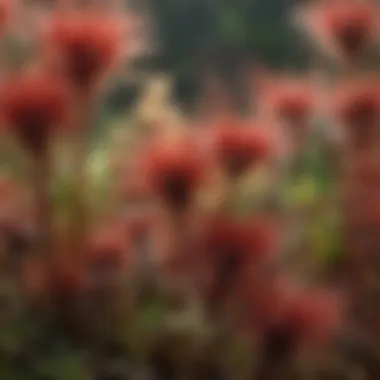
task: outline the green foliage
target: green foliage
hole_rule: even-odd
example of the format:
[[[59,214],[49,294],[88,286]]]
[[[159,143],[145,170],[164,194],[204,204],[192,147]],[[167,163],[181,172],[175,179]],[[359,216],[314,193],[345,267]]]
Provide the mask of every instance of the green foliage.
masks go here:
[[[169,70],[176,77],[179,90],[191,96],[196,93],[205,57],[218,47],[229,46],[238,47],[246,56],[250,56],[272,66],[280,67],[304,65],[306,61],[301,45],[293,42],[298,39],[289,23],[289,13],[292,4],[281,0],[257,0],[253,1],[243,0],[228,1],[222,0],[151,0],[160,50],[156,60],[161,69]]]
[[[309,206],[315,203],[318,198],[319,193],[318,188],[318,183],[312,175],[306,175],[293,182],[285,191],[285,199],[287,204],[291,207],[302,207]]]
[[[73,350],[62,350],[55,353],[49,357],[42,361],[36,365],[36,371],[40,376],[44,378],[48,378],[54,380],[85,380],[89,378],[88,374],[86,369],[84,360],[81,355]]]
[[[316,219],[312,224],[310,230],[311,243],[315,252],[318,261],[323,265],[335,264],[336,261],[340,259],[341,248],[342,240],[341,242],[340,223],[338,213],[333,209],[329,208],[329,212],[327,212],[321,217]]]
[[[300,212],[301,218],[305,218],[305,225],[304,230],[308,243],[312,250],[314,258],[323,266],[333,265],[340,257],[342,245],[341,226],[339,216],[338,204],[336,198],[336,189],[333,170],[327,152],[328,146],[326,142],[319,134],[312,134],[309,144],[305,144],[304,150],[300,160],[292,169],[292,171],[284,190],[284,200],[289,210]]]
[[[146,303],[144,307],[141,307],[131,320],[126,325],[124,333],[124,339],[128,346],[131,347],[135,355],[140,356],[144,350],[148,337],[151,336],[159,331],[167,312],[167,308],[165,304],[162,300],[155,298]]]

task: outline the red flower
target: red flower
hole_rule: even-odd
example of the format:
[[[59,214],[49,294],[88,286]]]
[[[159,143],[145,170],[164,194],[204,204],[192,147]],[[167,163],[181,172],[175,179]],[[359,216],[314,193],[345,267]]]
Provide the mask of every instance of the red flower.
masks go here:
[[[294,295],[297,290],[297,285],[291,278],[284,276],[279,276],[276,274],[268,275],[268,273],[260,273],[260,275],[251,278],[250,282],[251,284],[248,288],[248,299],[250,300],[248,309],[243,318],[247,318],[246,322],[249,329],[262,332],[266,330],[271,326],[277,322],[278,317],[283,311],[285,306],[288,304],[290,297],[294,297]]]
[[[227,256],[231,255],[249,256],[253,253],[259,256],[265,254],[270,246],[270,233],[268,236],[267,225],[257,221],[239,221],[221,218],[217,218],[211,222],[206,230],[205,248],[208,253],[213,256],[220,257],[221,253],[228,252]]]
[[[261,162],[269,155],[271,148],[270,142],[268,136],[262,130],[246,127],[232,123],[227,123],[220,126],[216,131],[213,144],[217,158],[220,164],[230,176],[238,176],[244,174],[251,166]]]
[[[341,324],[341,318],[342,306],[338,299],[325,291],[313,292],[309,294],[301,295],[288,304],[288,308],[284,313],[283,317],[285,321],[295,326],[300,336],[306,343],[313,344],[327,342],[331,337],[334,332]]]
[[[284,83],[278,83],[274,86],[270,101],[272,107],[276,115],[281,119],[292,125],[306,125],[313,111],[315,100],[310,88],[306,85],[295,82],[294,83],[290,81],[289,83],[285,81]]]
[[[27,149],[36,154],[41,153],[45,148],[50,136],[55,128],[59,127],[65,120],[68,112],[69,100],[63,84],[55,78],[38,74],[36,75],[21,75],[12,80],[3,88],[2,97],[2,113],[5,120],[6,124],[13,128],[14,132]]]
[[[148,182],[155,193],[169,206],[175,209],[181,209],[188,206],[191,202],[195,192],[201,184],[204,174],[204,161],[202,155],[194,144],[182,141],[162,144],[155,147],[149,152],[146,162],[148,178]]]
[[[273,231],[268,224],[263,221],[238,221],[219,217],[211,221],[206,227],[201,240],[201,251],[204,252],[206,263],[203,263],[210,268],[213,274],[212,289],[214,296],[226,292],[230,287],[242,282],[246,284],[246,279],[252,274],[251,269],[263,259],[267,257],[273,251],[274,247],[273,243],[274,237]]]
[[[123,223],[120,224],[107,226],[102,228],[95,232],[90,241],[87,251],[86,262],[91,265],[99,265],[103,267],[107,266],[115,268],[128,266],[130,262],[130,243],[126,228],[123,228]]]
[[[344,53],[348,58],[359,55],[369,42],[373,34],[374,29],[377,16],[377,10],[374,3],[371,1],[357,1],[350,1],[331,3],[331,8],[327,12],[325,22],[326,28],[330,31],[332,38],[334,38]]]
[[[50,35],[51,47],[59,61],[59,65],[72,84],[78,88],[87,90],[92,86],[96,85],[101,77],[109,71],[118,60],[120,56],[122,48],[122,37],[120,25],[114,19],[103,14],[77,13],[73,11],[55,19],[51,26]]]
[[[315,27],[318,34],[325,40],[325,44],[329,45],[338,50],[341,55],[346,59],[351,60],[362,55],[364,51],[369,45],[372,39],[376,35],[377,17],[378,14],[375,2],[368,0],[361,1],[357,0],[331,0],[318,3],[309,22]]]
[[[336,329],[340,327],[341,323],[341,318],[342,306],[338,299],[325,292],[321,292],[301,293],[295,289],[288,289],[291,293],[284,293],[283,289],[279,289],[283,299],[276,297],[275,300],[279,307],[272,309],[275,314],[271,316],[268,324],[264,329],[262,337],[263,364],[267,365],[276,365],[287,360],[298,350],[306,346],[317,348],[322,348],[332,337]]]
[[[355,81],[343,86],[337,93],[334,105],[335,109],[335,113],[343,125],[348,128],[352,140],[357,142],[362,141],[368,142],[373,136],[374,129],[379,121],[380,113],[380,104],[379,89],[378,85],[368,81]]]

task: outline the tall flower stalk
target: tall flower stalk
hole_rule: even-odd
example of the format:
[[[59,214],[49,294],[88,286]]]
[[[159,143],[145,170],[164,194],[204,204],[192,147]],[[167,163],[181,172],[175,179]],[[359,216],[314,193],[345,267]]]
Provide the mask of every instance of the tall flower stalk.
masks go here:
[[[122,57],[121,52],[123,48],[122,31],[121,25],[113,18],[102,14],[95,10],[90,10],[84,13],[79,10],[73,9],[62,14],[57,14],[50,24],[48,38],[51,63],[57,71],[61,72],[71,86],[76,109],[75,108],[73,124],[75,128],[72,136],[73,150],[73,168],[75,188],[75,213],[70,234],[70,249],[74,255],[80,257],[83,253],[89,220],[88,209],[88,188],[86,168],[89,149],[89,143],[93,120],[93,112],[98,106],[97,101],[103,82]]]
[[[2,106],[2,114],[6,123],[11,129],[31,159],[32,169],[32,178],[36,208],[36,215],[38,242],[38,253],[48,258],[54,255],[52,245],[53,235],[52,207],[50,199],[51,138],[58,128],[65,123],[68,112],[69,102],[65,86],[58,78],[46,75],[42,69],[42,73],[20,74],[5,85],[2,92],[3,99]]]

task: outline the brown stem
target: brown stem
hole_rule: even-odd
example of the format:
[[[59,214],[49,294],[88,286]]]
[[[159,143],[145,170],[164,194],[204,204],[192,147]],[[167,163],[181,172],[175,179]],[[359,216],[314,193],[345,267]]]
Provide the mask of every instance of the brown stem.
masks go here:
[[[89,218],[88,191],[88,180],[86,170],[86,166],[88,154],[88,132],[91,126],[91,107],[92,103],[87,99],[81,99],[78,103],[75,125],[75,132],[73,135],[73,177],[75,194],[74,199],[73,211],[69,235],[69,247],[76,260],[82,258],[87,233]]]
[[[44,258],[52,259],[54,254],[53,249],[53,243],[54,239],[53,235],[52,212],[52,207],[50,193],[50,158],[48,152],[48,148],[36,157],[33,162],[34,166],[33,183],[36,208],[37,240],[37,244],[36,248],[37,254]]]
[[[87,205],[85,193],[86,183],[85,164],[86,158],[84,153],[85,147],[83,142],[84,136],[78,134],[76,138],[74,149],[74,160],[75,166],[74,170],[75,192],[74,204],[73,221],[72,241],[74,254],[80,254],[82,249],[83,242],[86,234],[87,212]]]
[[[220,210],[221,212],[225,212],[227,213],[233,211],[236,194],[239,184],[239,179],[241,178],[235,178],[227,176],[224,181],[223,186],[222,203],[220,206]]]

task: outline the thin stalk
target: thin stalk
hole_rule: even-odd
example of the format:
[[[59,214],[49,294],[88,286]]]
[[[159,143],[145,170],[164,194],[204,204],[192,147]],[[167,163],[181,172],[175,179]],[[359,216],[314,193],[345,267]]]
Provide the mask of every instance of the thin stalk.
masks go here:
[[[52,207],[50,189],[50,158],[48,152],[48,148],[43,153],[35,157],[33,161],[34,169],[33,178],[34,196],[36,207],[37,240],[37,244],[36,248],[37,254],[44,258],[52,259],[54,255],[53,247],[54,239],[54,232],[52,216]]]
[[[88,133],[91,128],[92,120],[91,121],[92,111],[92,102],[88,99],[83,100],[79,99],[75,124],[75,130],[72,143],[73,163],[74,199],[73,210],[69,235],[69,247],[75,259],[80,259],[83,255],[87,233],[89,220],[88,183],[87,167],[88,149]]]

